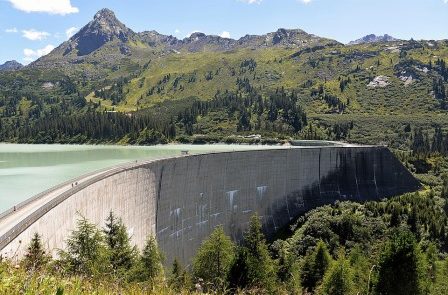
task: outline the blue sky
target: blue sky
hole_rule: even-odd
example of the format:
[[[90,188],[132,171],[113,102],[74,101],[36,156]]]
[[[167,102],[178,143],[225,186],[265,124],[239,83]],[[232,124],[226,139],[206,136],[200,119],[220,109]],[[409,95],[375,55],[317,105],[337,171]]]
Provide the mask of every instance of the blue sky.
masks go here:
[[[300,28],[317,35],[332,38],[345,43],[370,33],[381,34],[387,33],[396,37],[406,39],[448,39],[448,0],[139,0],[0,0],[0,63],[13,59],[26,64],[44,54],[67,39],[67,36],[88,23],[99,9],[106,7],[114,10],[118,18],[134,31],[155,30],[164,34],[170,34],[182,38],[194,31],[227,36],[238,38],[246,34],[261,34],[273,31],[279,28]]]

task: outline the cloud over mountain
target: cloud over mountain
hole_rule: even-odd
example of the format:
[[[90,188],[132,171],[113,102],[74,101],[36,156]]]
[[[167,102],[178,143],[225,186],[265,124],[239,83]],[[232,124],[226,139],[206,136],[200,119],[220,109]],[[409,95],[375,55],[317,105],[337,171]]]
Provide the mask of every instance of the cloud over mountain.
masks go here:
[[[26,48],[23,52],[25,57],[24,56],[24,61],[29,62],[31,62],[38,58],[48,54],[49,53],[56,47],[50,44],[43,48],[35,50],[30,49]]]
[[[35,29],[32,29],[28,30],[24,30],[22,31],[23,35],[22,36],[27,39],[34,41],[40,41],[46,39],[46,38],[51,35],[47,32],[34,30]]]

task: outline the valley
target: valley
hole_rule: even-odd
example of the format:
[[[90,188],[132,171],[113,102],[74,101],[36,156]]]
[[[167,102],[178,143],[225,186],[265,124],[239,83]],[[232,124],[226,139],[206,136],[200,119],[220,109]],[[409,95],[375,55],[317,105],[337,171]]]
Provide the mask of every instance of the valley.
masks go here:
[[[332,139],[366,143],[384,143],[396,148],[408,147],[411,139],[403,130],[409,123],[413,131],[422,128],[431,135],[437,125],[447,129],[447,72],[445,60],[448,56],[448,41],[407,41],[390,39],[352,45],[345,45],[336,41],[309,34],[301,30],[280,30],[261,36],[247,36],[236,40],[196,33],[182,40],[159,34],[154,31],[135,33],[118,20],[112,11],[106,9],[98,12],[89,24],[49,54],[20,70],[0,72],[2,83],[0,87],[1,140],[12,142],[45,143],[116,143],[137,144],[165,142],[194,142],[198,136],[202,142],[235,141],[237,137],[258,134],[270,141],[280,142],[291,138],[306,139]],[[109,130],[105,136],[96,131],[87,134],[65,121],[88,122],[121,122],[119,130]],[[60,127],[68,124],[66,131],[56,137],[46,132],[45,136],[41,136],[43,130]],[[304,110],[300,120],[291,118],[288,113]],[[216,101],[231,101],[225,105]],[[261,102],[254,106],[253,100]]]

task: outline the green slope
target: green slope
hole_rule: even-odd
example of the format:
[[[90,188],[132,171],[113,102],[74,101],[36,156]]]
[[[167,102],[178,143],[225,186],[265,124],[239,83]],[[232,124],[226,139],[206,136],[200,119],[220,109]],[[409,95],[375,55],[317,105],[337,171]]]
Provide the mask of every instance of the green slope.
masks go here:
[[[448,125],[446,117],[446,90],[442,90],[444,96],[435,98],[434,81],[446,86],[447,72],[437,60],[448,60],[448,41],[409,41],[346,46],[336,43],[299,48],[273,47],[252,49],[244,48],[227,51],[206,49],[196,52],[166,50],[131,41],[128,45],[131,50],[130,54],[123,57],[116,52],[118,45],[112,42],[72,66],[38,67],[11,73],[1,73],[3,83],[0,109],[4,126],[17,119],[19,125],[26,125],[28,110],[39,106],[44,109],[54,104],[54,113],[81,114],[92,110],[131,113],[138,110],[137,114],[150,114],[156,122],[159,116],[164,125],[170,121],[176,128],[176,137],[195,134],[209,134],[218,137],[258,133],[268,137],[325,138],[371,143],[383,142],[397,146],[404,146],[409,143],[410,135],[402,131],[408,123],[414,128],[422,127],[431,133],[436,124],[446,129]],[[309,125],[296,132],[283,132],[289,128],[280,126],[287,121],[280,110],[279,118],[267,123],[268,109],[258,114],[254,106],[248,106],[246,100],[260,96],[265,101],[269,101],[269,96],[280,92],[297,95],[296,106],[305,109]],[[186,124],[179,114],[192,111],[194,101],[212,101],[234,93],[240,100],[237,108],[229,111],[228,106],[220,107],[210,106],[206,113],[194,114],[190,130],[186,131]],[[41,98],[47,94],[42,89],[42,84],[49,81],[56,85],[51,91],[57,98],[48,102]],[[387,77],[386,87],[368,87],[369,83],[379,76]],[[23,89],[14,90],[15,80],[19,77],[28,82],[28,92],[23,94]],[[74,86],[74,90],[68,92],[60,87],[62,79],[69,79]],[[248,112],[248,128],[237,128],[243,112]],[[73,105],[70,95],[85,98],[87,105]],[[3,135],[3,140],[14,141],[17,136],[14,132]],[[60,101],[68,103],[68,107],[60,109]],[[35,119],[41,119],[48,115],[40,112]]]

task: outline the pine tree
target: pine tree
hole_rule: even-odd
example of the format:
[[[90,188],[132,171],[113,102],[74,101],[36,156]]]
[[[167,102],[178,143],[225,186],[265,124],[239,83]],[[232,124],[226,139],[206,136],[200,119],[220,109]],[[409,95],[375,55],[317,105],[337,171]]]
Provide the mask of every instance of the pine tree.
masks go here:
[[[443,134],[442,130],[440,126],[436,126],[431,147],[431,151],[434,153],[438,153],[442,154],[444,151],[444,141]]]
[[[344,256],[345,255],[340,255],[340,257],[328,270],[325,274],[322,284],[319,290],[318,294],[327,295],[346,295],[355,294],[353,284],[353,272],[349,263]]]
[[[402,295],[414,295],[427,294],[427,280],[425,270],[424,259],[414,236],[411,232],[400,229],[398,232],[394,233],[381,255],[379,266],[378,282],[375,288],[379,294]]]
[[[436,280],[437,268],[437,253],[438,253],[436,245],[434,243],[430,243],[426,251],[426,255],[428,264],[428,272],[430,276],[430,278],[433,282]]]
[[[248,230],[245,232],[243,246],[239,248],[237,258],[231,272],[233,284],[240,287],[259,288],[263,289],[269,292],[273,292],[277,281],[275,261],[271,258],[260,223],[259,217],[257,214],[251,217]]]
[[[119,272],[128,271],[134,264],[137,258],[137,251],[136,247],[132,247],[130,243],[130,239],[128,235],[126,227],[123,223],[121,219],[122,218],[118,219],[111,211],[106,221],[106,228],[103,230],[108,248],[109,260],[112,268],[114,272]]]
[[[139,265],[136,269],[134,276],[136,280],[141,281],[152,281],[159,277],[163,276],[163,268],[162,263],[164,259],[163,255],[160,251],[158,247],[157,242],[154,236],[150,236],[147,241],[142,254]]]
[[[188,281],[188,275],[187,271],[183,268],[177,258],[175,258],[172,267],[171,273],[169,279],[169,286],[177,292],[178,292],[187,285]]]
[[[59,252],[61,259],[65,268],[71,272],[78,274],[90,275],[105,274],[109,269],[109,265],[107,257],[107,251],[103,236],[100,230],[95,225],[90,223],[86,218],[82,217],[77,221],[77,226],[75,230],[73,230],[67,241],[67,250]]]
[[[231,267],[234,261],[235,255],[235,247],[230,238],[226,235],[222,226],[215,228],[215,229],[207,240],[204,241],[198,250],[193,262],[193,273],[195,277],[203,279],[206,283],[211,285],[213,289],[221,288],[225,287]]]
[[[50,257],[45,251],[41,240],[41,236],[37,233],[35,233],[27,249],[24,259],[24,265],[27,270],[38,270],[44,266],[50,261]]]
[[[331,257],[328,251],[327,247],[323,241],[319,241],[314,251],[309,254],[305,257],[304,263],[302,269],[302,283],[303,287],[312,290],[320,283],[331,263]]]

